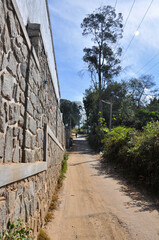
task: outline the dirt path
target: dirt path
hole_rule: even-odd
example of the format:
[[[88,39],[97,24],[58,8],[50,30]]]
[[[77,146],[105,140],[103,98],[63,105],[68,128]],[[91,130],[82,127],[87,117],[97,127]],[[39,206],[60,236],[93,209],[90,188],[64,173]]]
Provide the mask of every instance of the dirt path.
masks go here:
[[[47,231],[52,240],[73,240],[75,239],[88,240],[159,240],[159,215],[155,205],[147,200],[139,193],[130,189],[125,185],[115,176],[105,171],[101,171],[100,162],[100,156],[96,155],[91,152],[87,143],[83,138],[77,138],[74,142],[73,150],[69,155],[67,178],[64,181],[64,185],[60,195],[60,204],[58,208],[55,212],[53,221],[47,225]]]

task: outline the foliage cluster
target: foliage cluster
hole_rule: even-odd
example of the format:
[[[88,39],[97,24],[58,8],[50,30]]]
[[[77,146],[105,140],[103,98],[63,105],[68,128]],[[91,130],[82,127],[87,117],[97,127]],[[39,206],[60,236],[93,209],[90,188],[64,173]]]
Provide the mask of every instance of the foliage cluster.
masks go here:
[[[14,222],[9,221],[7,225],[7,228],[4,232],[3,230],[2,236],[0,233],[0,239],[3,240],[31,240],[31,239],[33,240],[32,229],[26,226],[24,222],[21,220],[16,220],[18,221]]]
[[[60,172],[60,176],[59,176],[55,191],[54,196],[53,194],[52,200],[50,204],[48,212],[45,217],[45,221],[46,223],[51,221],[51,220],[53,217],[53,212],[51,212],[55,209],[56,209],[57,206],[58,194],[59,189],[62,187],[63,179],[65,178],[65,174],[67,170],[67,164],[68,156],[65,152],[63,158]]]
[[[50,238],[46,232],[42,229],[41,228],[37,239],[38,240],[50,240]]]
[[[137,179],[142,179],[147,186],[149,186],[156,191],[158,191],[159,179],[159,157],[158,159],[159,153],[159,122],[158,121],[154,122],[150,122],[144,127],[142,132],[136,130],[132,128],[122,127],[118,127],[114,128],[111,132],[109,132],[105,135],[104,142],[105,147],[104,150],[104,158],[109,161],[114,162],[118,165],[123,167],[130,175]]]
[[[79,125],[81,117],[81,112],[80,112],[82,108],[82,107],[75,102],[72,102],[66,99],[61,99],[60,102],[60,107],[61,111],[63,114],[63,121],[65,125],[65,126],[69,126],[74,127],[77,125]]]
[[[67,170],[67,164],[68,156],[65,152],[64,155],[61,168],[60,175],[58,179],[58,185],[61,186],[62,186],[63,179],[65,178],[65,174]]]

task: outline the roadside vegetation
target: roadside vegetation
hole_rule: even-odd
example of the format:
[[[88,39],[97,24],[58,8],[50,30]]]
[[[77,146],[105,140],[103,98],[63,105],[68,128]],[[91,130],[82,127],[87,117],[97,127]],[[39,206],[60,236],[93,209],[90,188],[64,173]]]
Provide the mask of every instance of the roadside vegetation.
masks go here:
[[[27,226],[26,226],[25,222],[21,220],[18,220],[14,222],[9,221],[7,225],[7,229],[1,234],[0,235],[0,239],[3,240],[11,240],[15,239],[22,240],[33,240],[33,230]]]
[[[135,180],[157,194],[159,194],[159,156],[159,121],[148,123],[144,128],[143,126],[143,131],[139,131],[133,128],[129,128],[120,126],[115,128],[110,132],[106,133],[103,141],[104,145],[104,152],[103,156],[107,161],[115,163],[118,167],[123,169],[126,174],[130,178]]]
[[[149,75],[144,75],[121,79],[117,78],[122,70],[121,63],[122,50],[119,43],[122,36],[123,30],[122,13],[117,14],[112,6],[106,6],[97,9],[91,14],[87,15],[84,19],[81,25],[83,32],[83,36],[89,37],[93,45],[83,49],[84,54],[83,59],[87,66],[88,73],[90,74],[91,84],[90,88],[85,90],[83,101],[86,113],[87,120],[85,124],[88,134],[88,140],[92,148],[98,152],[103,152],[103,155],[106,160],[114,163],[125,171],[131,178],[141,182],[152,190],[159,193],[159,116],[159,91],[156,86],[153,76]]]
[[[64,177],[65,179],[65,174],[67,170],[67,164],[68,156],[65,152],[63,159],[61,168],[60,175],[58,179],[57,184],[56,186],[54,195],[52,197],[52,201],[51,201],[47,215],[45,217],[45,221],[46,223],[51,221],[53,217],[53,211],[57,208],[58,194],[59,191],[62,186],[63,182]]]

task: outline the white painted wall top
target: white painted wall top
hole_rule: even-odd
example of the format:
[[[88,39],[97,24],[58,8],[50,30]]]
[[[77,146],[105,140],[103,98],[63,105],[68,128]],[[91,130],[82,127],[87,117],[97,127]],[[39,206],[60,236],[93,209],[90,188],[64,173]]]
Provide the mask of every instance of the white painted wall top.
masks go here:
[[[27,25],[27,22],[33,23],[37,23],[41,25],[41,32],[43,40],[46,53],[48,57],[49,64],[55,90],[57,98],[59,99],[60,97],[60,92],[58,78],[56,66],[54,49],[53,44],[51,26],[50,27],[49,17],[47,9],[47,0],[16,0],[18,6],[25,25]]]

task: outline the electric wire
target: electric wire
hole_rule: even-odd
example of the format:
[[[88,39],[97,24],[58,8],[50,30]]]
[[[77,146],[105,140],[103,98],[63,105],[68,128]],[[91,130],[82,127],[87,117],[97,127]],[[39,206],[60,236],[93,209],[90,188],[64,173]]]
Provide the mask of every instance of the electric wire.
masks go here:
[[[123,32],[126,26],[131,13],[133,9],[134,5],[136,1],[137,0],[134,0],[131,7],[125,22],[123,28]]]
[[[154,64],[151,68],[146,71],[143,75],[145,75],[149,72],[159,64],[159,62],[158,62]]]
[[[117,5],[117,1],[119,0],[116,0],[115,3],[114,7],[115,9]]]
[[[123,32],[127,24],[129,18],[133,9],[134,5],[136,1],[137,0],[134,0],[132,4],[127,17],[125,22],[123,26]],[[115,46],[114,51],[115,51],[119,44],[119,40],[118,40]]]
[[[136,30],[136,33],[138,31],[142,24],[151,6],[154,0],[151,0],[151,1],[143,17]],[[126,48],[121,60],[123,60],[123,59],[125,55],[132,43],[135,37],[135,34],[134,34],[129,43],[127,47]]]
[[[159,53],[158,53],[154,55],[148,62],[144,64],[145,65],[141,67],[135,74],[137,74],[142,71],[145,67],[151,63],[152,61],[153,60],[157,57],[159,56]]]

